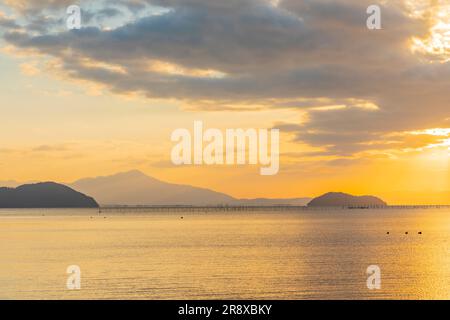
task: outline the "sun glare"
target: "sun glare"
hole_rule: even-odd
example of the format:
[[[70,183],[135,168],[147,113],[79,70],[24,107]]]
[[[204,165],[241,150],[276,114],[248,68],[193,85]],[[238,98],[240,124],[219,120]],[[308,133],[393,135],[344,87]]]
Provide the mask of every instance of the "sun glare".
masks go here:
[[[413,52],[421,53],[433,62],[439,62],[444,63],[450,61],[450,4],[446,1],[429,1],[429,6],[426,10],[422,5],[424,3],[419,1],[420,6],[409,3],[412,8],[413,15],[421,16],[430,19],[431,25],[428,36],[424,38],[412,38],[412,48]]]
[[[438,142],[429,144],[422,150],[435,150],[439,149],[442,150],[441,156],[447,159],[450,155],[450,128],[432,128],[434,129],[429,129],[409,132],[410,134],[415,135],[427,135],[432,136],[439,137]]]

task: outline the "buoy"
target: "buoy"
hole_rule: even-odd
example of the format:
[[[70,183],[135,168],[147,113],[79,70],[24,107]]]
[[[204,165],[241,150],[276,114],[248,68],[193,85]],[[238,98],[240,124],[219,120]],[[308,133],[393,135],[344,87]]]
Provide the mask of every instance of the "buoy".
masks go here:
[[[420,231],[417,233],[420,235],[423,233]]]
[[[388,236],[390,233],[391,232],[387,232]]]
[[[183,215],[182,217],[181,215],[181,219],[184,219]]]
[[[409,232],[405,232],[406,236],[408,233]]]

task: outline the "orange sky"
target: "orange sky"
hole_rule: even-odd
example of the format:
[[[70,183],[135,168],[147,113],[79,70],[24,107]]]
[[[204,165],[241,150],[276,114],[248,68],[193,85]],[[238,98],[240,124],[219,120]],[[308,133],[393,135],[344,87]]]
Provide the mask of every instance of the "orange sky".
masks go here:
[[[81,178],[137,169],[162,180],[210,188],[238,197],[293,197],[314,196],[330,191],[379,195],[390,203],[450,203],[450,94],[448,90],[450,73],[450,11],[445,2],[431,1],[436,6],[420,6],[427,1],[395,1],[383,7],[385,23],[381,31],[365,31],[365,11],[361,11],[362,25],[353,25],[352,16],[327,17],[321,26],[315,21],[322,17],[319,8],[297,7],[295,2],[268,3],[261,32],[286,35],[284,42],[271,39],[256,40],[251,33],[258,30],[250,16],[258,16],[258,11],[214,6],[215,0],[204,6],[209,15],[221,14],[224,23],[233,22],[241,24],[221,35],[222,42],[203,30],[216,32],[207,18],[198,29],[192,25],[191,38],[183,31],[172,30],[174,40],[160,43],[157,37],[147,48],[142,44],[144,55],[118,48],[113,54],[85,47],[85,35],[64,36],[64,29],[37,31],[27,26],[26,11],[31,9],[58,17],[62,9],[51,2],[23,1],[23,6],[7,0],[0,8],[0,110],[2,118],[0,150],[0,180],[32,181],[49,180],[68,182]],[[170,162],[171,132],[178,128],[192,129],[194,120],[202,120],[207,128],[281,128],[280,172],[275,176],[259,176],[259,166],[194,166],[176,167]],[[142,42],[167,26],[164,17],[172,20],[183,5],[174,0],[174,10],[169,14],[161,8],[149,7],[150,19],[161,19],[130,30],[137,32]],[[139,15],[125,18],[119,15],[106,21],[89,21],[106,35],[95,35],[102,48],[116,45],[108,34],[142,19]],[[302,46],[303,41],[313,44],[316,39],[336,39],[340,41],[329,41],[327,51],[322,53],[320,46]],[[43,35],[60,33],[59,46],[44,42]],[[335,1],[347,7],[364,8],[365,1]],[[89,6],[90,10],[100,10],[104,3]],[[246,12],[247,16],[236,22],[233,18]],[[231,57],[221,54],[228,47]],[[259,0],[243,1],[249,6]],[[366,48],[370,54],[356,54]],[[185,43],[192,38],[196,39],[194,44]],[[239,36],[250,39],[244,44]],[[14,20],[20,27],[10,27]]]

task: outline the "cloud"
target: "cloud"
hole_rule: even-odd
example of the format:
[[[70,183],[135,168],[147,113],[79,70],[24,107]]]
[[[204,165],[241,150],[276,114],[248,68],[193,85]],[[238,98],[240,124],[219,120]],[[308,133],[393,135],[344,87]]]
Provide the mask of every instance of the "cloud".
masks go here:
[[[411,50],[411,38],[429,35],[430,22],[425,15],[415,15],[403,0],[385,2],[381,5],[383,30],[371,31],[366,28],[366,8],[373,3],[368,0],[317,0],[313,1],[287,0],[275,2],[260,0],[178,0],[124,1],[115,0],[90,6],[84,0],[79,4],[88,15],[89,24],[79,31],[67,31],[57,26],[64,16],[54,15],[52,20],[39,20],[42,27],[35,33],[24,23],[27,32],[19,32],[12,27],[4,26],[4,41],[18,48],[33,50],[59,60],[67,78],[81,79],[97,83],[116,93],[139,93],[150,98],[178,99],[198,108],[212,109],[224,107],[228,110],[245,109],[251,104],[271,108],[292,108],[306,111],[308,115],[306,123],[290,125],[290,129],[298,141],[323,149],[324,154],[350,155],[375,147],[375,142],[380,136],[444,125],[449,116],[450,90],[450,63],[430,63]],[[63,13],[64,1],[6,1],[6,3],[32,25],[38,20],[30,18],[30,12],[50,11]],[[99,21],[101,16],[110,18],[116,22],[106,29]]]
[[[0,13],[0,28],[13,29],[17,29],[21,27],[17,24],[16,23],[14,19],[7,17],[1,10]]]
[[[33,76],[37,75],[41,72],[37,65],[37,62],[35,61],[31,62],[26,62],[21,64],[20,67],[22,74],[29,76]]]

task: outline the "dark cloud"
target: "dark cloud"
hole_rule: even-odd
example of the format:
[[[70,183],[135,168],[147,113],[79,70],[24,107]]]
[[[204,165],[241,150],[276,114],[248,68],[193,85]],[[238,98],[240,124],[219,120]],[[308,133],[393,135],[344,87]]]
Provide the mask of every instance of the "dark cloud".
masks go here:
[[[370,142],[391,132],[427,128],[444,122],[450,115],[450,64],[430,64],[411,52],[408,46],[412,36],[426,36],[429,26],[426,20],[409,16],[402,1],[391,1],[382,6],[383,30],[369,31],[366,27],[366,8],[373,3],[368,0],[303,0],[284,0],[275,5],[265,0],[176,0],[124,1],[116,0],[90,11],[89,16],[119,17],[124,7],[134,14],[150,6],[168,9],[162,13],[140,17],[110,30],[92,26],[77,31],[45,32],[39,35],[14,31],[6,26],[5,41],[18,47],[34,49],[61,60],[68,76],[104,84],[114,92],[139,92],[149,97],[170,98],[193,101],[200,100],[216,101],[219,106],[225,100],[228,106],[234,102],[253,101],[269,107],[296,108],[308,110],[309,121],[301,125],[291,125],[290,129],[300,141],[316,146],[323,146],[329,154],[349,155],[368,148]],[[29,12],[51,8],[60,9],[63,3],[53,1],[25,1],[27,5],[19,10]],[[184,72],[165,73],[147,67],[150,61],[161,61],[185,68]],[[117,69],[85,64],[86,59],[120,67]],[[363,101],[377,106],[378,110],[357,106],[351,101]],[[330,106],[342,104],[347,108],[318,111],[313,108]],[[225,76],[206,76],[197,70],[215,70]]]
[[[7,18],[0,15],[0,28],[2,27],[8,29],[20,29],[20,26],[12,19]]]

